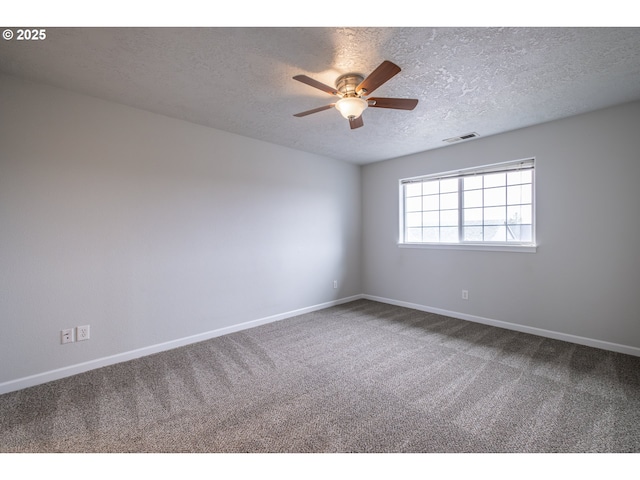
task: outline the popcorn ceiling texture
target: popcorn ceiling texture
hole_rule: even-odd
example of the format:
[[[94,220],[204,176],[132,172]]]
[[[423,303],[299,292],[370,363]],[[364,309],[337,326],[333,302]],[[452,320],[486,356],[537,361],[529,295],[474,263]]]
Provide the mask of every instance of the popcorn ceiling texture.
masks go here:
[[[640,99],[640,28],[234,28],[48,28],[45,42],[0,42],[0,71],[203,125],[297,149],[362,164],[446,146],[443,139],[475,131],[485,136]],[[402,72],[375,91],[376,96],[420,99],[415,111],[371,109],[364,112],[364,128],[351,131],[340,114],[332,109],[299,119],[292,114],[334,102],[334,97],[291,79],[301,73],[330,85],[343,73],[368,74],[385,59],[400,65]]]

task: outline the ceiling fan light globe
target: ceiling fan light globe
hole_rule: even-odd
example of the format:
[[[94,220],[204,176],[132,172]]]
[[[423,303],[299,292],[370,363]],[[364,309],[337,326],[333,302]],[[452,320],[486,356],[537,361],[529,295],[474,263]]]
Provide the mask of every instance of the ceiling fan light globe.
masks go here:
[[[345,119],[354,119],[359,117],[368,106],[368,102],[362,98],[356,97],[346,97],[336,102],[335,106],[341,114]]]

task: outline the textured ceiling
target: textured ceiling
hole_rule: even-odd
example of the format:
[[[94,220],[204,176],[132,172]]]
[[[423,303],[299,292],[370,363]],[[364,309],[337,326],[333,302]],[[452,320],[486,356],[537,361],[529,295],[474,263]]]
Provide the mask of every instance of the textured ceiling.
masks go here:
[[[640,28],[421,28],[220,27],[216,28],[48,28],[46,41],[1,41],[0,46],[0,72],[45,83],[249,137],[360,164],[367,163],[445,146],[444,139],[472,132],[486,136],[634,100],[640,99]],[[364,112],[364,127],[353,130],[334,108],[298,119],[293,114],[334,102],[334,97],[292,79],[293,75],[304,74],[332,86],[339,75],[351,72],[367,75],[386,59],[402,67],[402,71],[374,92],[376,96],[420,99],[415,111],[369,109]]]

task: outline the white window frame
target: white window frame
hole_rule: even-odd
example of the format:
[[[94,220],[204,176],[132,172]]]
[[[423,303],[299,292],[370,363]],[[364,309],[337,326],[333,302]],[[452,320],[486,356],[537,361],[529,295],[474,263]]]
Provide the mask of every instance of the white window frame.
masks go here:
[[[536,252],[536,204],[535,157],[520,160],[504,162],[458,170],[401,179],[399,181],[399,229],[398,246],[402,248],[426,248],[472,250],[485,250],[532,253]],[[532,218],[531,222],[532,236],[530,242],[517,242],[467,241],[463,240],[463,227],[464,191],[462,187],[462,179],[469,176],[521,170],[524,169],[531,170],[532,197],[531,201],[532,209]],[[405,185],[410,183],[434,180],[452,179],[457,178],[459,182],[458,189],[458,242],[410,242],[405,239]],[[484,193],[485,186],[481,189]]]

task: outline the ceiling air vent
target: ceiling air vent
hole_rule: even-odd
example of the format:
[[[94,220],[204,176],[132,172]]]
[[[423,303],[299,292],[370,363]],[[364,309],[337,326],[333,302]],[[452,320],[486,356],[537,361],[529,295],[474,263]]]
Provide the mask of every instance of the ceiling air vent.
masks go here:
[[[443,140],[445,142],[449,143],[453,143],[461,141],[479,137],[479,134],[473,132],[471,133],[470,133],[455,137],[453,137]]]

